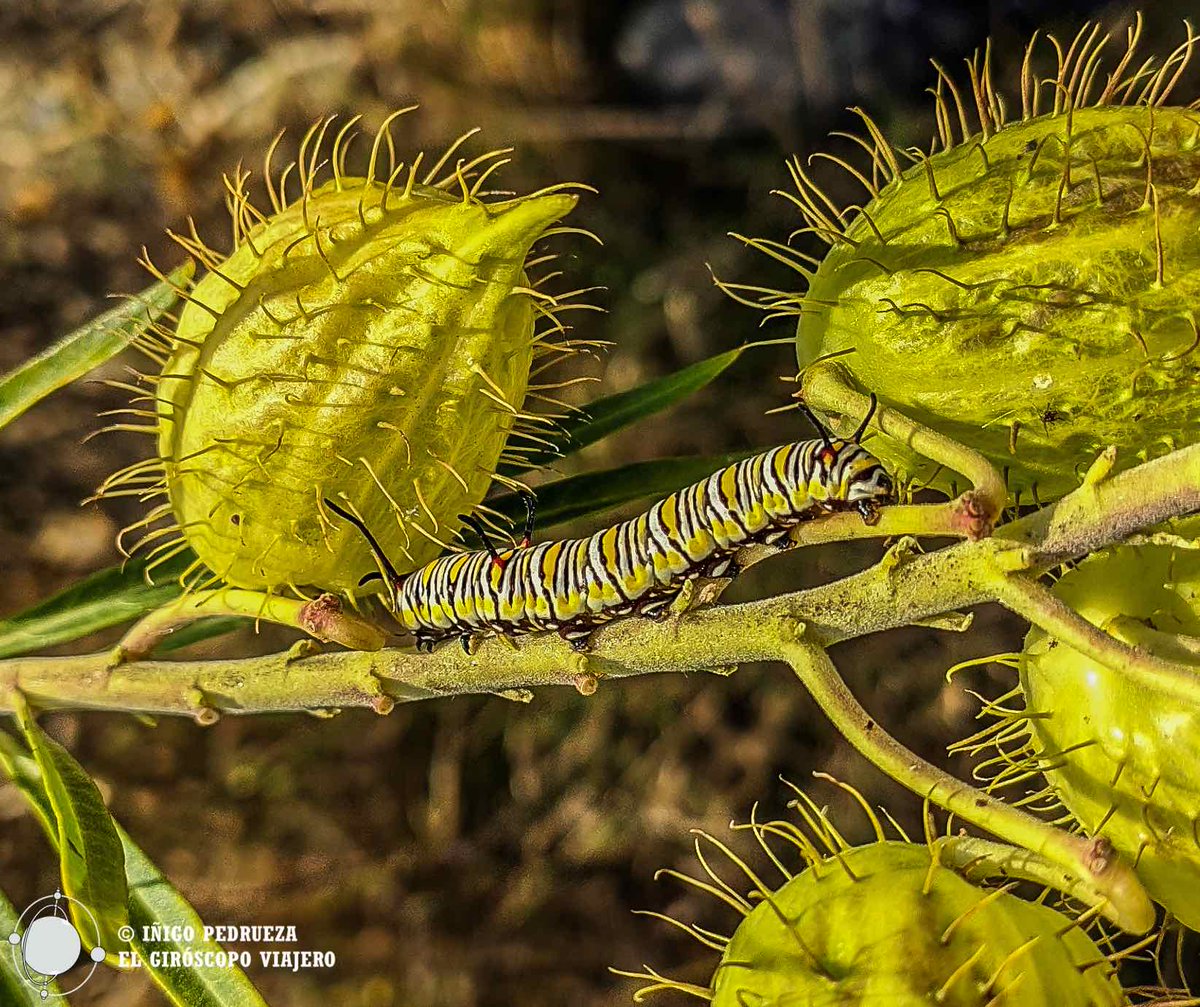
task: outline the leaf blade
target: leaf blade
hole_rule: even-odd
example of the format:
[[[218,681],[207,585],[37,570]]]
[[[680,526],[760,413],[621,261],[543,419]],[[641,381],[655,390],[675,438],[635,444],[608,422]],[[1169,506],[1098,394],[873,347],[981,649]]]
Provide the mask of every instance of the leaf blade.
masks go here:
[[[685,367],[666,376],[600,399],[559,422],[558,429],[541,434],[554,445],[531,453],[520,464],[504,463],[498,469],[503,476],[515,477],[536,468],[550,464],[640,419],[666,409],[709,384],[732,366],[747,349],[773,344],[769,341],[743,345]]]
[[[268,1007],[261,995],[240,968],[202,970],[156,965],[150,956],[152,951],[190,950],[194,952],[221,951],[220,944],[203,938],[203,922],[195,910],[114,819],[115,829],[123,847],[129,888],[130,922],[136,932],[132,944],[154,982],[177,1007]],[[56,834],[50,825],[52,810],[42,782],[36,761],[24,752],[15,738],[0,730],[0,766],[18,789],[43,827],[52,843],[57,843]],[[143,926],[192,926],[198,938],[184,946],[173,940],[149,943],[143,940]]]
[[[69,907],[77,929],[86,942],[96,938],[89,948],[98,944],[111,956],[127,944],[117,932],[129,923],[128,894],[123,850],[112,819],[93,780],[65,748],[45,734],[32,715],[27,705],[22,701],[17,703],[17,718],[40,771],[58,835],[61,880],[63,893],[86,906],[94,916],[100,933],[93,935],[90,918],[72,902]]]
[[[156,585],[146,585],[143,575],[145,561],[136,560],[100,571],[20,613],[0,622],[0,658],[13,657],[72,641],[103,629],[130,621],[177,597],[181,591],[176,579],[196,557],[189,549],[154,569]]]
[[[167,281],[160,281],[149,288],[53,343],[42,352],[0,378],[0,430],[42,399],[84,375],[128,346],[136,332],[144,329],[174,305],[178,296],[175,290],[190,279],[194,267],[190,260],[171,274]]]

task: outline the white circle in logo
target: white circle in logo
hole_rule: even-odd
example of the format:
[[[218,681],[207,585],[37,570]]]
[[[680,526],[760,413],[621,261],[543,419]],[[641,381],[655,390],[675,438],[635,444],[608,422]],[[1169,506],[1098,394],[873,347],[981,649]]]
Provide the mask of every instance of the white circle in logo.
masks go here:
[[[57,891],[52,895],[38,899],[22,913],[13,931],[8,938],[18,976],[44,1000],[68,996],[83,986],[90,978],[106,954],[100,943],[99,929],[92,911],[79,901]],[[58,990],[54,983],[81,963],[81,953],[85,938],[91,950],[84,960],[89,967],[72,989]]]
[[[34,919],[26,931],[23,940],[23,956],[26,963],[33,971],[45,976],[57,976],[69,970],[78,960],[81,949],[80,936],[71,923],[63,917],[48,915]]]

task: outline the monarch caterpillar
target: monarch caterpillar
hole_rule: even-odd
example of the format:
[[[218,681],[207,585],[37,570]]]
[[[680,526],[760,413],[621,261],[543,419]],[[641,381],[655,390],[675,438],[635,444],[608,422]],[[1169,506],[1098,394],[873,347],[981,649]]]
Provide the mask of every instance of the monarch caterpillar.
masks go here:
[[[796,524],[824,513],[856,509],[868,523],[875,521],[878,506],[891,498],[892,482],[882,465],[858,443],[876,407],[873,396],[870,410],[851,439],[833,439],[810,412],[821,439],[784,444],[735,463],[660,501],[643,514],[584,538],[531,545],[535,498],[526,495],[527,517],[523,538],[515,548],[499,552],[476,521],[466,519],[485,544],[483,550],[447,555],[404,575],[398,573],[362,520],[328,499],[323,502],[336,514],[353,524],[367,540],[384,574],[371,572],[360,580],[385,579],[395,615],[414,636],[418,650],[430,650],[438,643],[458,636],[466,650],[474,634],[511,635],[556,629],[577,650],[586,650],[588,637],[599,625],[623,614],[662,617],[688,580],[736,575],[735,551],[751,543],[779,544]]]

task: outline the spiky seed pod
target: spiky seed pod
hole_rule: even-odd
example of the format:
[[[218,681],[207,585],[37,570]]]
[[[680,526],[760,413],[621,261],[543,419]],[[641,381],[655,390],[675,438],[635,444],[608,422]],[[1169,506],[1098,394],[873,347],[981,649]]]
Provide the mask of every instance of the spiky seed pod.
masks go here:
[[[888,842],[848,849],[798,875],[763,900],[736,929],[714,977],[713,1007],[800,1007],[804,1005],[887,1004],[891,1007],[922,1007],[931,1003],[967,1007],[1012,1003],[1030,1007],[1106,1007],[1127,1002],[1104,957],[1090,937],[1056,910],[1025,901],[1001,889],[984,891],[933,860],[927,846]]]
[[[267,215],[250,204],[242,171],[226,181],[235,245],[228,257],[212,251],[194,234],[174,238],[208,270],[188,291],[175,328],[148,333],[141,348],[163,368],[132,389],[143,396],[158,440],[159,458],[119,473],[101,486],[100,495],[128,492],[168,498],[134,528],[166,521],[142,540],[162,540],[154,554],[161,560],[189,544],[210,573],[237,587],[351,590],[374,565],[363,539],[346,522],[329,522],[321,498],[340,499],[363,517],[402,572],[426,562],[445,548],[459,527],[459,515],[477,510],[510,438],[538,441],[538,418],[523,411],[535,357],[566,355],[572,344],[548,340],[565,329],[555,318],[556,298],[531,288],[526,272],[529,251],[577,201],[562,185],[527,197],[487,201],[482,188],[506,150],[452,163],[458,142],[430,169],[395,161],[387,120],[375,138],[365,177],[347,175],[345,161],[353,120],[340,131],[328,155],[332,176],[321,182],[322,148],[331,120],[316,125],[301,145],[297,163],[276,177],[265,163],[271,210]]]
[[[799,207],[808,227],[831,246],[820,262],[772,241],[749,241],[807,276],[807,291],[795,294],[733,289],[771,311],[798,316],[798,356],[801,367],[831,353],[884,402],[982,452],[1007,474],[1014,497],[1053,499],[1077,485],[1079,475],[1106,445],[1120,445],[1122,466],[1197,440],[1200,435],[1200,398],[1195,395],[1200,339],[1194,312],[1200,285],[1200,112],[1166,104],[1194,49],[1193,35],[1159,64],[1135,57],[1140,18],[1115,66],[1104,58],[1109,37],[1087,24],[1068,46],[1051,39],[1058,63],[1048,76],[1040,71],[1036,36],[1025,56],[1017,116],[994,87],[989,52],[968,62],[969,79],[962,89],[939,67],[935,109],[938,132],[929,149],[896,150],[864,112],[867,136],[855,139],[870,157],[861,169],[837,156],[818,154],[844,167],[866,190],[864,204],[839,207],[811,178],[798,158],[790,167],[797,192],[783,194]],[[895,471],[951,491],[954,474],[937,471],[896,440],[880,435],[871,447]]]
[[[1042,768],[1053,794],[1090,835],[1102,835],[1131,860],[1151,895],[1191,928],[1200,930],[1200,708],[1137,684],[1034,627],[1029,634],[1018,663],[1026,710],[1013,716],[1025,726],[1024,743],[1011,757],[1011,776]],[[1129,643],[1171,660],[1195,664],[1200,682],[1200,552],[1163,545],[1127,545],[1087,560],[1059,580],[1053,592],[1091,622]]]
[[[623,974],[650,981],[634,998],[669,988],[711,1001],[714,1007],[828,1007],[863,1004],[914,1007],[941,1004],[957,1007],[1116,1007],[1127,1003],[1113,967],[1078,921],[1045,905],[1027,902],[1004,888],[982,889],[941,862],[938,842],[928,846],[887,839],[877,817],[858,793],[846,787],[867,809],[878,841],[851,847],[821,810],[801,791],[795,806],[805,825],[784,821],[746,824],[785,882],[773,889],[722,842],[701,833],[696,853],[708,877],[696,880],[669,870],[664,872],[719,898],[744,916],[731,937],[661,916],[722,955],[709,988],[672,980],[652,970]],[[749,896],[728,882],[703,853],[701,840],[714,847],[748,878]],[[805,867],[793,874],[780,847],[799,850]]]

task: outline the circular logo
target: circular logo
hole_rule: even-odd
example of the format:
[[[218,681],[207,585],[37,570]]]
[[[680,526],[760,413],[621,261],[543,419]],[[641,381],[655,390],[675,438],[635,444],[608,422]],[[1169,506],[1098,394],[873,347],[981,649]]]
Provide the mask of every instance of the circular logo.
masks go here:
[[[99,943],[99,929],[90,908],[57,890],[53,895],[40,898],[25,909],[8,938],[18,973],[29,986],[39,991],[42,999],[69,995],[83,986],[91,977],[98,963],[104,960],[106,953]],[[72,969],[79,961],[85,936],[79,933],[68,912],[69,903],[77,908],[79,917],[90,923],[91,964],[83,978],[69,990],[51,992],[50,988],[57,978]]]

